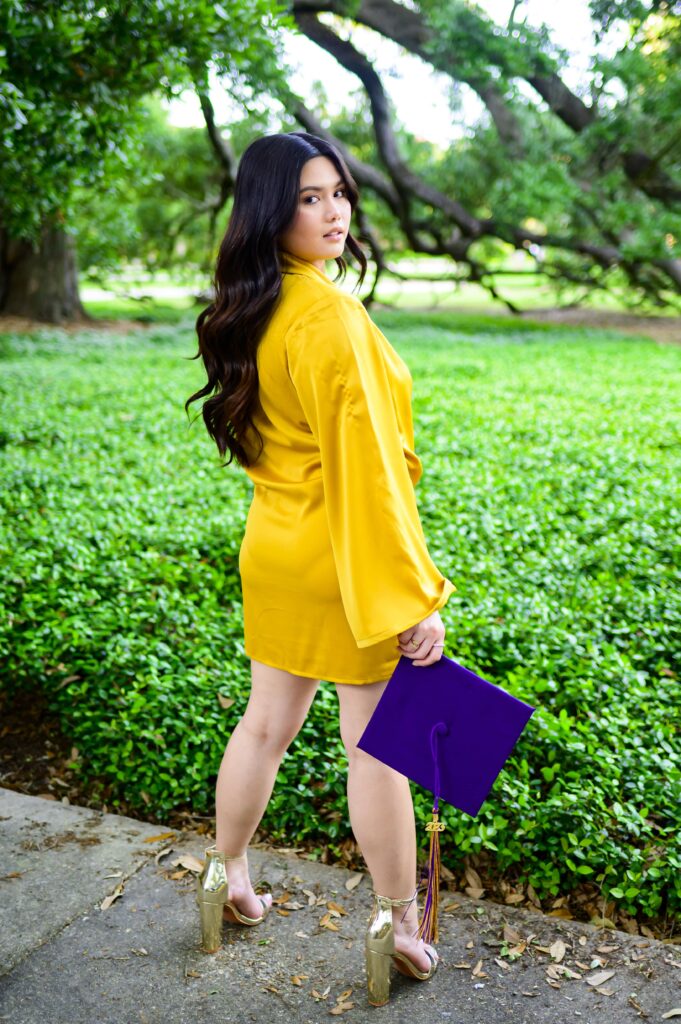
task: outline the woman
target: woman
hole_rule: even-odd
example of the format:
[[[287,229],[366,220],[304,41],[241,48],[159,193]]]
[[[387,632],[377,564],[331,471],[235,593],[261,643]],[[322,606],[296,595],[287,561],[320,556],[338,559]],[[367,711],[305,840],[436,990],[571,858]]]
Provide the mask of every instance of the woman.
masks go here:
[[[220,453],[238,461],[255,484],[240,555],[246,653],[251,659],[252,687],[248,704],[226,747],[216,786],[216,844],[209,849],[197,890],[204,950],[219,948],[222,917],[247,925],[260,924],[271,907],[271,896],[255,894],[249,879],[246,850],[269,801],[281,758],[302,725],[321,678],[337,684],[341,735],[349,759],[348,796],[351,825],[371,875],[375,893],[374,915],[366,941],[369,1000],[378,1006],[388,1000],[390,957],[401,971],[423,981],[433,975],[437,952],[417,937],[415,817],[407,779],[355,747],[401,654],[426,667],[441,658],[445,632],[439,613],[455,587],[434,567],[427,550],[413,489],[423,470],[413,448],[410,372],[354,296],[341,291],[324,271],[332,258],[344,275],[346,248],[359,263],[361,284],[367,260],[348,228],[359,193],[345,163],[332,145],[305,132],[259,137],[243,154],[236,179],[233,209],[217,262],[214,300],[198,318],[199,349],[209,380],[186,404],[203,397],[203,420]]]

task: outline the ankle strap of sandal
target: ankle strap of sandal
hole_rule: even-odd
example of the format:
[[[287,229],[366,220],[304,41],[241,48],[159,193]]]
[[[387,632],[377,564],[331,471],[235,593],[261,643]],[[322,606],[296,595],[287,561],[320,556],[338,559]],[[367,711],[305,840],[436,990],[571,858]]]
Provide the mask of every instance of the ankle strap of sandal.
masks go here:
[[[207,854],[227,861],[244,859],[242,858],[247,857],[247,851],[239,855],[228,855],[220,851],[218,851],[215,845],[213,845],[205,850],[206,855]]]
[[[374,891],[373,892],[374,897],[388,904],[392,907],[407,906],[413,902],[417,895],[418,889],[414,892],[413,897],[401,899],[394,899],[380,895]]]

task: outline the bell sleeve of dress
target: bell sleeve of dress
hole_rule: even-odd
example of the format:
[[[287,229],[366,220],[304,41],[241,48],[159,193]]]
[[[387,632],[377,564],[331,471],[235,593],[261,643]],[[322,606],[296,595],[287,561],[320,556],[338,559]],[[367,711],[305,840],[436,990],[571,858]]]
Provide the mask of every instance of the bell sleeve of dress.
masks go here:
[[[286,343],[289,372],[309,428],[318,444],[325,505],[333,552],[345,613],[358,648],[366,647],[401,633],[444,605],[456,587],[440,573],[430,558],[418,511],[382,349],[379,334],[359,300],[340,292],[338,297],[309,312],[289,334]]]

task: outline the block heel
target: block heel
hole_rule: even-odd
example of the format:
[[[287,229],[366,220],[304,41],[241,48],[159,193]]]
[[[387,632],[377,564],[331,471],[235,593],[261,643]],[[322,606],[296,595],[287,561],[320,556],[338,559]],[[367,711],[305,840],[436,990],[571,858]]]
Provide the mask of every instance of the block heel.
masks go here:
[[[228,895],[228,883],[225,868],[225,856],[212,847],[205,851],[206,859],[197,881],[196,899],[199,909],[201,937],[201,945],[204,952],[213,953],[219,950],[222,940],[222,927],[224,906]]]
[[[388,1003],[390,991],[390,956],[376,951],[367,946],[366,953],[366,964],[368,999],[371,1006],[381,1006]]]
[[[223,902],[211,902],[197,894],[197,902],[199,907],[201,936],[201,945],[204,952],[209,953],[217,952],[222,945]]]
[[[429,971],[421,971],[406,954],[396,952],[395,948],[392,907],[406,906],[412,902],[414,897],[400,900],[381,896],[374,892],[374,908],[367,932],[365,945],[368,1000],[371,1006],[381,1006],[388,1003],[390,994],[390,968],[392,960],[400,972],[414,979],[422,981],[429,980],[435,973],[437,962],[426,948],[426,953],[431,961]]]
[[[199,908],[202,948],[205,952],[214,953],[220,948],[222,940],[221,936],[223,920],[252,927],[262,923],[270,910],[271,905],[264,896],[258,896],[263,912],[259,917],[254,918],[243,915],[229,898],[229,888],[225,865],[225,861],[245,859],[247,854],[230,857],[212,846],[205,851],[206,860],[197,880],[196,900]]]

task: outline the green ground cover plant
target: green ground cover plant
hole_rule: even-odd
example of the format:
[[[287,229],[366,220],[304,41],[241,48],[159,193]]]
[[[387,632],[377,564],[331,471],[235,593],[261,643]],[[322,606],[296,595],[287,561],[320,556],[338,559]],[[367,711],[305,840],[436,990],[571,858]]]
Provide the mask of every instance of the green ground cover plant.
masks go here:
[[[531,883],[539,897],[563,894],[587,879],[626,913],[652,917],[672,914],[681,907],[680,796],[678,723],[681,604],[679,541],[681,513],[680,349],[620,335],[489,318],[396,311],[377,314],[377,321],[413,371],[416,446],[425,466],[417,498],[433,559],[458,588],[442,614],[447,628],[447,654],[538,707],[536,713],[476,820],[444,805],[443,861],[453,869],[472,853],[484,851],[502,874]],[[0,337],[2,519],[0,525],[0,684],[9,691],[40,689],[80,753],[73,768],[100,787],[109,807],[163,815],[188,802],[198,814],[212,812],[214,782],[224,745],[248,698],[249,664],[243,650],[238,555],[252,486],[237,466],[222,470],[200,420],[190,427],[181,404],[202,383],[191,319],[127,334],[49,331]],[[339,844],[349,834],[335,688],[323,683],[300,735],[283,762],[263,829],[290,844],[320,838]],[[429,795],[415,789],[418,818],[428,818]]]

